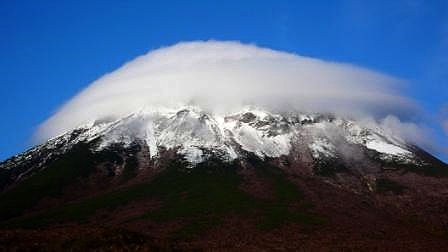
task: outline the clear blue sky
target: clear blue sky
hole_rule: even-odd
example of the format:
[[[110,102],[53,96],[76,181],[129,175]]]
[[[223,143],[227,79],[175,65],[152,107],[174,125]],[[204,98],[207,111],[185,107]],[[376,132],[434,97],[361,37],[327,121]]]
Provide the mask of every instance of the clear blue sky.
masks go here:
[[[329,0],[299,1],[232,1],[157,1],[153,0],[115,1],[75,1],[1,0],[0,5],[0,86],[1,112],[0,135],[0,160],[22,151],[31,145],[31,137],[36,127],[53,113],[66,101],[91,82],[105,73],[112,71],[127,61],[150,50],[182,41],[215,39],[220,40],[236,40],[322,59],[352,63],[403,78],[410,82],[405,94],[416,100],[428,114],[423,119],[432,129],[440,147],[436,154],[447,162],[448,156],[440,150],[448,148],[447,137],[440,124],[448,118],[448,2],[444,0],[425,1],[421,0],[368,1],[350,0],[337,1]]]

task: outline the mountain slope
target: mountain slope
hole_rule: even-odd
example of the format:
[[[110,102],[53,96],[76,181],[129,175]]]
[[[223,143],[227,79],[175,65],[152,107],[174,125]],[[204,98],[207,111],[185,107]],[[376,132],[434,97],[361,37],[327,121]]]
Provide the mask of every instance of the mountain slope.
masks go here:
[[[267,158],[277,158],[283,156],[293,156],[303,162],[319,162],[326,159],[337,159],[355,161],[374,157],[382,161],[425,166],[425,159],[418,148],[386,132],[376,125],[370,125],[329,115],[311,114],[280,115],[258,110],[248,110],[231,115],[224,116],[209,114],[194,107],[190,107],[177,111],[143,111],[115,121],[97,121],[56,138],[23,154],[10,159],[1,164],[1,168],[8,170],[13,166],[22,165],[23,171],[19,169],[15,175],[20,181],[21,176],[26,176],[28,164],[41,165],[54,157],[65,152],[79,142],[93,143],[93,150],[100,151],[117,144],[125,148],[136,142],[140,142],[148,150],[149,160],[158,157],[160,148],[174,150],[193,165],[201,162],[207,159],[207,153],[212,153],[227,161],[238,159],[247,152],[253,153],[262,159]],[[36,160],[37,156],[41,156],[41,160]]]
[[[391,134],[372,123],[319,114],[277,114],[250,108],[230,115],[218,115],[202,111],[196,107],[187,107],[179,110],[141,111],[117,120],[103,120],[90,123],[7,160],[0,164],[0,223],[0,241],[9,249],[19,246],[14,240],[24,233],[41,242],[44,248],[83,250],[91,246],[102,248],[110,243],[117,249],[140,247],[166,250],[207,249],[250,250],[272,246],[292,250],[324,247],[336,249],[369,249],[384,250],[437,248],[446,244],[448,166],[417,147]],[[26,231],[13,231],[23,228],[44,230],[41,236],[31,235]],[[99,244],[81,233],[90,234],[105,242]],[[56,231],[65,235],[52,240]],[[30,249],[31,244],[23,243],[24,248]],[[118,232],[124,236],[111,235]]]

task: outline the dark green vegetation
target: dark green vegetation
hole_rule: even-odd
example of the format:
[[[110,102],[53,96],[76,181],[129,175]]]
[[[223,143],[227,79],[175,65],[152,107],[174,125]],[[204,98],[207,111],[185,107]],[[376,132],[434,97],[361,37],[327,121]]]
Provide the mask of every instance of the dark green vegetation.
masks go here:
[[[0,190],[3,190],[5,185],[11,182],[11,171],[9,170],[4,169],[0,169]]]
[[[379,161],[384,169],[385,166],[387,170],[392,170],[401,171],[402,173],[406,173],[410,172],[425,176],[434,177],[448,177],[448,166],[440,160],[436,158],[427,152],[414,146],[415,153],[423,163],[422,165],[404,163],[397,161],[382,161],[379,157],[380,153],[369,152],[369,156],[373,159],[379,160]]]
[[[129,180],[133,178],[137,175],[138,165],[138,161],[136,157],[135,156],[131,156],[127,158],[126,161],[122,174],[122,179],[124,182]]]
[[[432,165],[414,166],[407,166],[405,169],[406,172],[412,172],[426,176],[439,177],[448,177],[448,170],[446,166],[444,165],[434,164],[430,164]]]
[[[84,179],[102,170],[102,176],[106,178],[115,176],[113,165],[121,165],[124,163],[122,156],[128,156],[122,176],[122,180],[126,181],[135,176],[138,163],[133,154],[140,150],[131,147],[126,151],[118,145],[108,150],[94,153],[90,150],[92,143],[79,143],[61,157],[56,159],[48,164],[45,169],[37,172],[33,175],[19,183],[0,195],[0,221],[21,215],[30,209],[43,199],[58,198],[62,196],[69,185],[75,185]],[[69,194],[73,192],[65,192]]]
[[[145,163],[144,150],[137,144],[125,148],[120,145],[112,146],[104,151],[92,153],[90,144],[79,144],[69,151],[48,161],[43,170],[32,170],[35,174],[16,184],[0,194],[0,251],[21,249],[53,251],[118,250],[187,250],[193,248],[234,248],[240,250],[249,250],[257,246],[261,248],[276,248],[279,244],[283,250],[298,250],[307,242],[311,252],[323,246],[332,248],[335,242],[347,242],[340,246],[340,250],[355,251],[363,250],[364,245],[354,243],[357,247],[352,247],[351,239],[367,242],[369,246],[383,246],[378,239],[389,241],[390,250],[400,250],[420,244],[426,249],[428,244],[421,243],[430,233],[435,248],[440,244],[438,239],[447,237],[442,231],[446,222],[445,188],[438,181],[446,166],[437,168],[436,177],[407,174],[412,168],[398,164],[379,163],[388,171],[366,182],[373,182],[377,193],[365,192],[360,194],[334,184],[342,173],[350,174],[350,168],[337,160],[322,162],[313,167],[313,175],[304,175],[296,171],[297,167],[277,159],[260,160],[255,154],[247,153],[239,160],[232,163],[223,162],[209,153],[211,158],[193,168],[179,156],[167,151],[154,163]],[[418,179],[419,190],[432,192],[435,196],[428,198],[423,194],[417,195],[411,182]],[[399,222],[416,213],[422,213],[416,217],[417,223]],[[406,244],[395,247],[397,239],[416,242],[412,245]],[[357,176],[352,180],[344,180],[345,185],[358,186]],[[435,225],[420,216],[438,216]],[[11,174],[11,170],[4,170],[0,180]]]
[[[226,217],[235,216],[249,219],[260,229],[274,228],[286,223],[299,223],[307,226],[322,223],[323,219],[313,214],[311,204],[305,200],[295,184],[293,184],[281,170],[258,161],[253,162],[258,175],[272,185],[273,199],[259,199],[240,189],[244,180],[240,173],[242,168],[235,164],[226,164],[212,160],[198,165],[193,169],[188,168],[187,164],[179,159],[170,162],[158,175],[147,181],[118,188],[101,194],[80,199],[49,209],[21,216],[20,214],[29,209],[44,197],[58,197],[66,185],[75,182],[78,178],[88,176],[94,169],[93,164],[101,163],[104,157],[92,157],[85,146],[73,150],[66,156],[35,176],[30,178],[4,194],[0,197],[2,224],[2,228],[39,228],[66,223],[76,223],[85,224],[100,211],[112,211],[133,202],[155,200],[161,203],[159,207],[128,219],[123,219],[123,223],[135,221],[148,221],[156,223],[179,221],[183,223],[182,227],[172,235],[175,239],[188,239],[220,224]],[[131,156],[127,158],[121,181],[131,180],[136,174],[137,160]],[[111,157],[117,162],[124,162],[117,156]]]
[[[258,226],[263,229],[269,229],[277,227],[280,224],[298,222],[304,224],[320,224],[324,223],[324,219],[309,214],[308,210],[314,206],[310,202],[306,202],[301,192],[297,188],[297,186],[287,179],[284,172],[275,167],[267,165],[258,165],[257,174],[261,177],[270,180],[274,189],[274,200],[263,201],[259,208],[265,210],[260,213],[260,216]]]
[[[407,188],[404,186],[396,182],[389,179],[384,178],[380,178],[376,180],[376,191],[380,193],[391,192],[396,194],[400,194],[404,192]]]
[[[315,161],[315,164],[314,173],[319,176],[328,177],[334,177],[337,173],[344,172],[348,172],[349,170],[344,164],[336,159],[330,159],[326,160],[323,160]]]
[[[87,176],[94,168],[95,162],[91,162],[95,159],[85,144],[81,144],[74,147],[64,158],[54,161],[45,169],[6,192],[0,195],[0,220],[4,220],[13,217],[21,215],[24,211],[28,209],[45,197],[56,197],[61,194],[63,189],[66,185],[74,182],[78,179]]]

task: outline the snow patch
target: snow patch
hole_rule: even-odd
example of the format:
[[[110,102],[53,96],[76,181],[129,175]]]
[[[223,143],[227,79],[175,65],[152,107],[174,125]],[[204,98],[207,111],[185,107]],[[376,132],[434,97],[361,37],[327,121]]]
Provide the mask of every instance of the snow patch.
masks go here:
[[[388,154],[393,155],[411,155],[412,153],[402,148],[388,143],[376,141],[371,141],[366,144],[366,148],[374,150],[380,153]]]
[[[330,143],[327,139],[322,138],[318,138],[313,141],[309,146],[311,152],[314,159],[318,159],[324,157],[328,158],[330,157],[334,157],[336,153],[336,149],[334,145]]]
[[[196,107],[189,106],[178,109],[143,109],[137,113],[115,121],[105,121],[86,124],[87,128],[79,129],[81,133],[74,138],[71,132],[49,141],[49,146],[57,147],[63,145],[67,148],[78,142],[100,139],[96,150],[101,150],[115,143],[127,146],[137,141],[146,144],[150,153],[150,158],[156,158],[160,147],[176,150],[194,165],[204,161],[210,153],[214,153],[224,160],[231,161],[239,157],[237,145],[246,151],[251,152],[261,158],[270,157],[278,157],[289,154],[293,148],[305,148],[310,151],[314,159],[336,157],[340,141],[350,144],[360,145],[386,155],[380,155],[381,159],[393,160],[398,159],[412,162],[414,156],[403,141],[383,132],[380,128],[373,124],[369,127],[364,123],[339,118],[317,122],[316,115],[299,114],[284,116],[252,108],[248,109],[236,114],[209,114]]]
[[[272,157],[279,157],[283,155],[288,155],[290,151],[291,147],[291,134],[286,134],[274,136],[270,136],[265,132],[257,129],[247,124],[244,124],[238,128],[228,129],[233,131],[236,142],[239,143],[244,150],[255,153],[258,157],[264,158],[265,156]]]

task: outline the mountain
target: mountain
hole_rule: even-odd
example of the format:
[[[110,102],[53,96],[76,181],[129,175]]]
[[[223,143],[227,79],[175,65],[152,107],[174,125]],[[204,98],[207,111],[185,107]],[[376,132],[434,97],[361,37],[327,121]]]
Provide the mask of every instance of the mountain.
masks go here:
[[[446,227],[448,223],[448,166],[417,146],[408,142],[371,120],[357,120],[329,114],[307,113],[278,113],[252,108],[229,114],[216,114],[191,105],[180,109],[142,110],[123,118],[97,120],[54,138],[25,152],[0,163],[0,242],[8,250],[15,248],[33,249],[36,242],[45,248],[83,250],[90,247],[101,249],[109,245],[114,249],[181,250],[198,249],[253,250],[261,248],[291,250],[320,248],[390,250],[439,248],[448,245]],[[18,243],[22,235],[30,236],[30,242]],[[31,232],[36,229],[45,230],[38,234]]]

